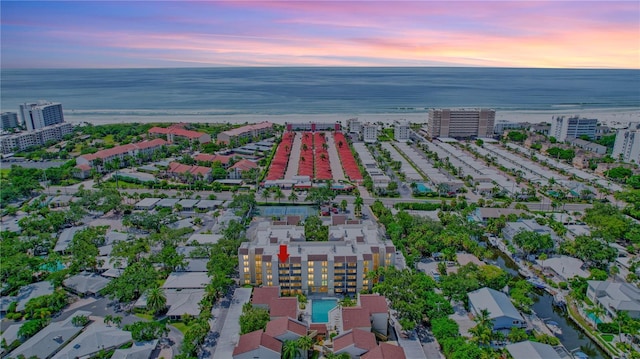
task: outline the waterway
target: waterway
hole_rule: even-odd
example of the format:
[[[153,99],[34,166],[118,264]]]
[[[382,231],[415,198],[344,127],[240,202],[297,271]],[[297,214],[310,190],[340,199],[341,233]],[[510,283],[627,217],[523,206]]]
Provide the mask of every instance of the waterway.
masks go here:
[[[564,334],[559,337],[562,344],[571,352],[577,351],[581,351],[588,355],[590,359],[608,359],[606,353],[599,348],[596,343],[583,333],[579,327],[575,325],[565,312],[553,305],[553,297],[545,291],[541,290],[534,290],[533,298],[534,302],[533,309],[539,318],[557,322]],[[489,250],[492,252],[493,256],[487,259],[494,261],[494,264],[507,271],[512,275],[519,276],[517,265],[507,256],[496,248],[489,246]]]

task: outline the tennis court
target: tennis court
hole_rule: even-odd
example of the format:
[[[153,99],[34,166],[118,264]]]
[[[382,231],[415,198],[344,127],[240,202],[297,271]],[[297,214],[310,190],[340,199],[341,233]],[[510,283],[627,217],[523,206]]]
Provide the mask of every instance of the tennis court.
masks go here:
[[[283,217],[288,215],[292,215],[299,216],[304,219],[308,216],[313,215],[317,215],[317,210],[310,206],[259,206],[258,209],[261,216],[268,217]]]

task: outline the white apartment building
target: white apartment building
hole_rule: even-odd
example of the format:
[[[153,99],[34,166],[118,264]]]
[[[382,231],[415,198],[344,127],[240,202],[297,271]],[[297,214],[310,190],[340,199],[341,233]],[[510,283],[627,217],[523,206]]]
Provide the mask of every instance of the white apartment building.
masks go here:
[[[329,241],[306,241],[303,226],[285,225],[277,225],[269,221],[265,221],[255,224],[256,228],[250,241],[241,243],[238,255],[240,278],[240,285],[252,285],[279,286],[283,295],[298,293],[325,293],[329,295],[342,294],[354,295],[364,289],[370,289],[373,284],[367,277],[367,273],[381,266],[393,266],[395,262],[395,248],[390,241],[385,241],[376,224],[372,221],[344,220],[343,216],[333,216],[333,222],[329,227]],[[285,262],[281,262],[278,255],[281,251],[281,245],[286,245],[289,257]]]
[[[597,125],[597,119],[580,118],[576,116],[567,118],[563,116],[554,117],[551,122],[551,128],[548,135],[551,136],[562,142],[572,138],[578,138],[584,135],[588,136],[591,140],[595,138]]]
[[[428,117],[427,130],[428,137],[433,138],[441,137],[444,138],[448,137],[455,138],[474,138],[479,137],[484,138],[492,137],[495,120],[495,110],[491,109],[430,109]]]
[[[44,145],[49,141],[61,141],[65,135],[73,132],[73,126],[69,123],[61,123],[55,125],[42,128],[29,132],[24,132],[0,137],[0,147],[3,154],[11,153],[16,151],[22,151],[34,146],[40,146]]]
[[[32,131],[64,122],[64,117],[61,103],[55,103],[41,100],[34,103],[25,103],[20,105],[20,112],[22,120],[28,131]]]
[[[356,118],[352,118],[347,120],[347,124],[349,132],[350,133],[355,133],[359,134],[362,130],[362,122],[360,121]]]
[[[403,142],[410,140],[410,135],[411,131],[410,127],[410,123],[407,121],[401,120],[403,121],[395,121],[394,124],[394,137],[396,141]]]
[[[18,127],[19,124],[18,121],[17,113],[13,112],[4,112],[1,114],[1,118],[0,129],[5,130],[12,128]]]
[[[628,129],[620,130],[617,132],[613,150],[612,157],[616,159],[621,158],[626,162],[631,162],[640,163],[640,123],[632,128]]]
[[[362,133],[363,141],[367,143],[373,143],[377,142],[378,132],[378,126],[375,124],[367,123],[363,125],[362,126]]]

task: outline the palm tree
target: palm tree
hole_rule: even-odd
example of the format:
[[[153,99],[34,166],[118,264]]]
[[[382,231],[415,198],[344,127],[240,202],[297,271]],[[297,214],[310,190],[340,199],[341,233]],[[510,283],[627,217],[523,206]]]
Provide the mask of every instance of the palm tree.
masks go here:
[[[307,144],[302,144],[301,149],[306,152],[308,149],[308,148]]]
[[[104,324],[108,326],[111,324],[109,323],[113,323],[113,316],[110,314],[109,314],[104,317]]]
[[[119,328],[122,321],[122,317],[120,316],[113,316],[112,321],[115,325]]]
[[[166,308],[166,297],[163,290],[159,287],[155,287],[147,290],[147,309],[151,311],[154,315],[160,312]]]
[[[346,212],[347,206],[348,204],[346,200],[342,200],[340,203],[340,207],[343,212]]]
[[[323,143],[322,146],[322,147],[325,151],[328,150],[329,146],[327,143]]]
[[[285,198],[285,196],[282,191],[280,187],[276,187],[276,189],[274,195],[274,199],[277,199],[280,204],[281,200],[281,199]]]
[[[297,339],[296,341],[299,348],[305,353],[304,357],[307,358],[309,357],[309,351],[313,348],[314,342],[312,338],[307,335],[308,336],[303,336]]]
[[[270,188],[264,188],[262,193],[261,195],[265,202],[269,200],[271,196],[271,192]]]
[[[296,356],[298,352],[299,347],[297,341],[291,340],[286,340],[283,342],[282,351],[282,359],[294,359]]]
[[[361,217],[362,215],[362,213],[361,213],[363,202],[364,204],[362,197],[358,196],[357,196],[354,201],[354,210],[356,217]]]
[[[292,202],[296,202],[298,200],[298,196],[294,190],[292,190],[290,196],[289,194],[288,200]]]
[[[341,149],[343,146],[344,145],[342,140],[341,140],[339,141],[338,142],[338,147]]]

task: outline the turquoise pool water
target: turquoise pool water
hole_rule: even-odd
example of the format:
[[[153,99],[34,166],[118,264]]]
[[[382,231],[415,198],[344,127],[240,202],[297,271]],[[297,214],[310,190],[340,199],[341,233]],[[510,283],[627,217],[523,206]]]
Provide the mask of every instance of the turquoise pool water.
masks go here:
[[[591,321],[596,323],[597,324],[602,323],[602,322],[599,318],[594,315],[594,313],[588,313],[588,315],[587,315]]]
[[[315,299],[311,301],[312,305],[311,322],[314,323],[328,323],[328,314],[330,310],[334,308],[337,304],[337,299]]]
[[[40,265],[40,269],[43,270],[50,272],[56,272],[65,269],[66,267],[63,263],[58,261],[58,262],[54,263]]]
[[[431,189],[427,187],[424,183],[416,183],[416,189],[418,192],[425,193],[431,192]]]

